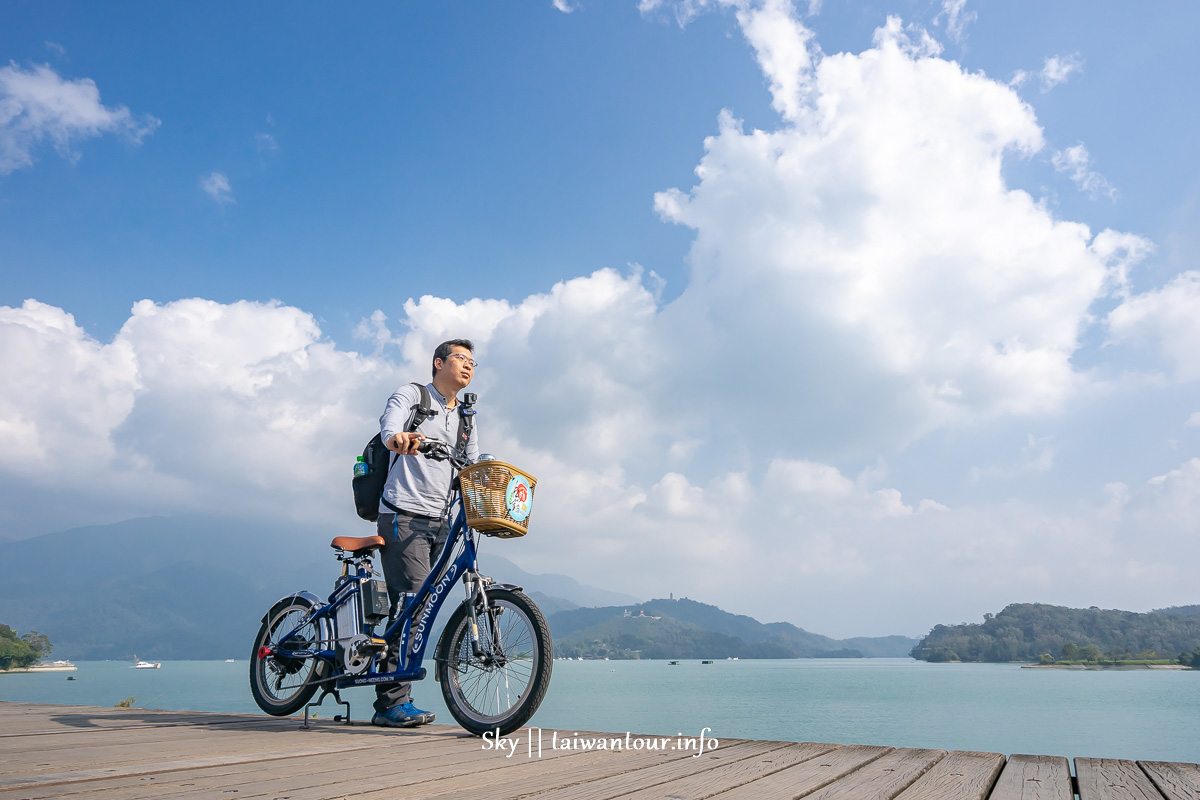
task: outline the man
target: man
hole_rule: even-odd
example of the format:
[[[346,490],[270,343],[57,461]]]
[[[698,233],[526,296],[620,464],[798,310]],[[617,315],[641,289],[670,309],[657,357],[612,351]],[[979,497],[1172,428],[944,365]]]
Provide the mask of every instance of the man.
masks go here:
[[[433,353],[433,381],[427,385],[434,414],[412,431],[407,430],[422,394],[417,386],[408,383],[391,396],[380,420],[382,441],[398,456],[392,465],[382,494],[377,525],[378,535],[386,541],[380,555],[390,601],[395,608],[402,592],[415,592],[425,580],[448,533],[445,512],[452,474],[450,462],[427,459],[416,450],[426,437],[440,439],[457,446],[462,409],[457,394],[471,383],[475,366],[472,343],[464,338],[442,342]],[[377,696],[372,724],[393,727],[413,727],[434,721],[435,715],[415,707],[410,694],[411,682],[401,682],[376,686]],[[472,425],[465,453],[471,462],[478,460],[479,450],[476,432]],[[389,652],[383,668],[393,672],[399,663],[395,653]]]

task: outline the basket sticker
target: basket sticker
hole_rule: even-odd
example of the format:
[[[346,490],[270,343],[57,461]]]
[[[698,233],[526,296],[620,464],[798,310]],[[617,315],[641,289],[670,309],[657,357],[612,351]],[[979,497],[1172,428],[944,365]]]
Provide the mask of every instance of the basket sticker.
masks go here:
[[[506,506],[512,519],[518,522],[522,522],[529,516],[532,502],[532,493],[526,477],[522,475],[515,475],[508,483],[506,491]]]

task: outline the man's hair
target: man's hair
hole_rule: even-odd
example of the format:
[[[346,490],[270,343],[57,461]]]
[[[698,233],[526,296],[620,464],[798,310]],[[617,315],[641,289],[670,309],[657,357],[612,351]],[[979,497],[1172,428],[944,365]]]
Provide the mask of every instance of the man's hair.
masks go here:
[[[439,359],[445,361],[454,347],[462,347],[473,353],[473,343],[467,339],[454,339],[443,342],[435,349],[433,357],[434,362]],[[432,366],[433,377],[436,378],[437,370],[435,362]]]

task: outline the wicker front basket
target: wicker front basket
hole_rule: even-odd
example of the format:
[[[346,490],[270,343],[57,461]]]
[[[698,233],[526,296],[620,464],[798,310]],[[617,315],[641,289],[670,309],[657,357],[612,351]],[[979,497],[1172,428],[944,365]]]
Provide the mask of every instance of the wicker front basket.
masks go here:
[[[527,533],[536,479],[512,465],[499,461],[483,461],[463,469],[459,474],[467,525],[485,534],[504,538],[519,537]]]

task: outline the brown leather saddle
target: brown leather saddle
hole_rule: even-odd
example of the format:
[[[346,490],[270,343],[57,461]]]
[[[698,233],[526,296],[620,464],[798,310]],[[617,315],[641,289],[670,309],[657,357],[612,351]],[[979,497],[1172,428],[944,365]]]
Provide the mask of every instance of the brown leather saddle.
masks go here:
[[[331,543],[331,547],[339,551],[350,552],[356,556],[368,554],[385,545],[385,541],[381,536],[359,537],[340,536],[334,538]]]

